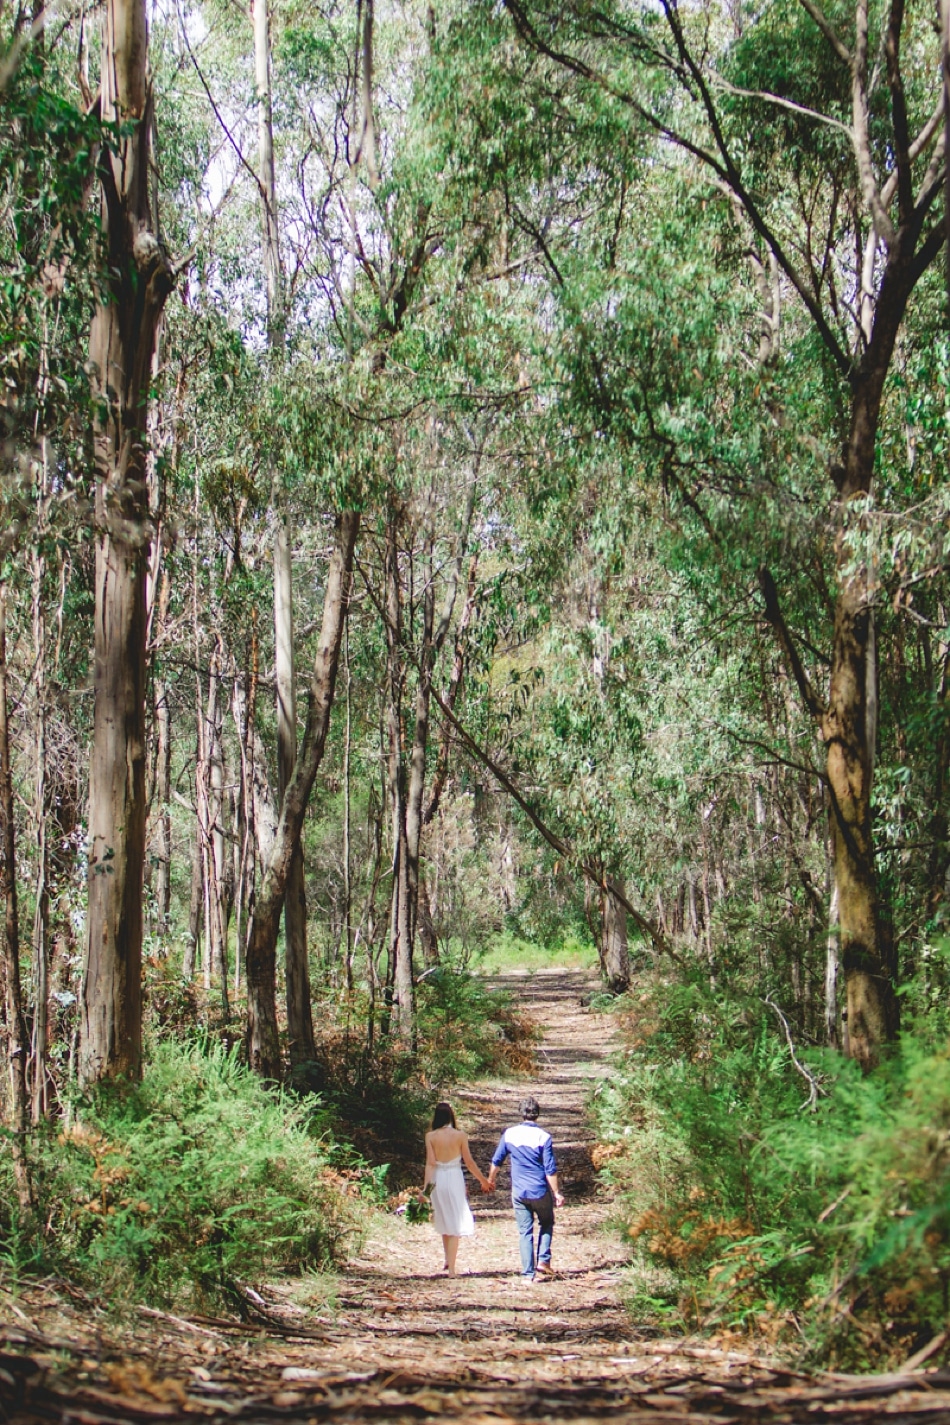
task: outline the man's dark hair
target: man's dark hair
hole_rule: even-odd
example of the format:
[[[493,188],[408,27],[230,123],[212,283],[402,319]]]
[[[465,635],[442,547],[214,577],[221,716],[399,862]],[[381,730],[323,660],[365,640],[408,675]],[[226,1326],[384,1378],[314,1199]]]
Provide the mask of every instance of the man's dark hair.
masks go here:
[[[454,1129],[456,1126],[456,1120],[454,1112],[450,1104],[444,1101],[440,1101],[436,1106],[434,1111],[432,1123],[432,1131],[447,1125],[451,1125]]]
[[[532,1096],[528,1096],[520,1102],[520,1112],[523,1120],[528,1121],[536,1121],[540,1114],[540,1107],[537,1100]]]

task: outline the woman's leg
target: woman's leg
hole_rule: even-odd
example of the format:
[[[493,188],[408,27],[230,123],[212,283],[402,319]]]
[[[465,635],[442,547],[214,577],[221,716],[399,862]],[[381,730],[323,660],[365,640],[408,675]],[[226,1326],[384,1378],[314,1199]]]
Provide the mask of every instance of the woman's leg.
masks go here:
[[[443,1240],[446,1258],[446,1263],[449,1275],[452,1277],[456,1276],[456,1262],[459,1243],[459,1236],[444,1235]]]
[[[449,1236],[445,1234],[442,1234],[442,1238],[445,1262],[444,1263],[444,1270],[449,1270],[449,1249],[448,1244],[450,1240]]]

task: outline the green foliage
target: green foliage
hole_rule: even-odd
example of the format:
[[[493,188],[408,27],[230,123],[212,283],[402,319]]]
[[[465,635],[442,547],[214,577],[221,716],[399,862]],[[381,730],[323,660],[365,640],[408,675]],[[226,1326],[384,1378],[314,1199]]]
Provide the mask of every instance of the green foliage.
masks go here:
[[[487,1075],[523,1071],[532,1065],[531,1043],[538,1036],[533,1026],[513,1009],[510,992],[488,986],[467,972],[440,965],[421,985],[418,1000],[418,1019],[425,1078],[435,1087]]]
[[[596,1090],[604,1171],[621,1189],[624,1219],[642,1266],[666,1279],[665,1302],[685,1323],[806,1342],[812,1355],[847,1365],[897,1363],[933,1335],[946,1315],[950,1256],[950,1056],[910,1031],[878,1074],[864,1078],[852,1064],[826,1052],[795,1051],[821,1091],[812,1112],[809,1089],[768,1006],[688,984],[647,993],[627,1010],[628,1047],[618,1072]]]
[[[495,974],[515,971],[530,973],[535,971],[563,966],[572,969],[591,969],[598,964],[597,950],[587,937],[565,930],[548,940],[540,941],[522,937],[509,929],[491,940],[478,958],[478,970],[484,974]]]
[[[317,1093],[336,1131],[370,1160],[397,1158],[422,1139],[430,1097],[419,1073],[419,1061],[409,1046],[381,1034],[377,1025],[370,1041],[365,1027],[372,1016],[362,995],[340,1008],[326,996],[320,1004],[322,1024],[316,1036],[317,1059],[294,1066],[290,1082],[295,1093]]]
[[[389,1037],[378,1024],[370,1043],[365,1028],[370,1009],[362,996],[340,1001],[326,990],[321,1006],[323,1023],[317,1034],[317,1061],[296,1066],[291,1079],[296,1090],[316,1090],[337,1131],[369,1159],[393,1158],[395,1179],[402,1179],[408,1166],[417,1176],[419,1147],[428,1125],[434,1095],[449,1091],[454,1084],[485,1076],[524,1072],[532,1067],[537,1028],[513,1008],[510,993],[488,986],[476,975],[446,963],[421,976],[417,991],[417,1030],[415,1047]]]
[[[104,1089],[79,1106],[80,1116],[66,1129],[51,1128],[36,1136],[31,1154],[41,1228],[27,1238],[16,1220],[10,1156],[0,1159],[4,1206],[0,1211],[0,1249],[8,1266],[54,1270],[111,1299],[162,1302],[240,1301],[240,1284],[330,1263],[359,1224],[351,1181],[332,1166],[333,1146],[327,1135],[325,1110],[313,1099],[299,1101],[268,1091],[231,1051],[203,1042],[157,1044],[142,1085]]]

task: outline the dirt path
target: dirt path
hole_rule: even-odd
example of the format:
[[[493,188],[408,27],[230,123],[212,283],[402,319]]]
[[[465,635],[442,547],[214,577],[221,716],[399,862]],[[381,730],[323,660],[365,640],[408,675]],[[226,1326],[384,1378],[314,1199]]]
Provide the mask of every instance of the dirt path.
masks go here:
[[[611,1020],[584,1007],[596,983],[582,972],[550,971],[512,982],[523,1006],[545,1029],[536,1079],[492,1085],[455,1099],[484,1168],[502,1128],[517,1116],[517,1100],[529,1088],[542,1104],[542,1122],[554,1135],[567,1206],[559,1213],[555,1238],[556,1279],[533,1287],[522,1283],[506,1176],[495,1198],[475,1197],[477,1237],[462,1244],[456,1282],[442,1276],[440,1244],[431,1227],[383,1218],[343,1278],[333,1311],[305,1309],[298,1291],[276,1292],[262,1306],[262,1325],[147,1313],[117,1341],[96,1320],[70,1317],[68,1343],[57,1353],[53,1317],[22,1311],[0,1331],[0,1420],[17,1424],[114,1425],[119,1421],[370,1422],[459,1421],[461,1425],[542,1425],[628,1420],[637,1425],[674,1421],[695,1425],[735,1422],[950,1421],[950,1372],[935,1372],[904,1378],[807,1377],[773,1363],[683,1340],[659,1340],[630,1320],[621,1303],[622,1242],[605,1229],[611,1208],[595,1187],[584,1104],[593,1080],[610,1071]]]
[[[431,1226],[388,1221],[373,1236],[351,1268],[340,1300],[349,1312],[378,1312],[382,1300],[385,1316],[375,1333],[385,1360],[395,1363],[384,1344],[390,1332],[401,1363],[440,1369],[442,1351],[451,1371],[484,1369],[488,1360],[503,1380],[516,1379],[529,1366],[549,1380],[596,1375],[609,1355],[622,1354],[632,1335],[618,1292],[619,1268],[624,1256],[621,1241],[604,1230],[609,1205],[597,1194],[584,1104],[595,1079],[609,1071],[611,1018],[592,1014],[583,1005],[597,984],[583,972],[554,971],[514,981],[522,1009],[545,1030],[538,1052],[539,1075],[529,1080],[496,1083],[454,1099],[461,1125],[469,1132],[473,1154],[485,1172],[503,1127],[519,1120],[518,1101],[527,1091],[536,1095],[542,1107],[541,1123],[554,1137],[565,1206],[557,1215],[554,1243],[555,1279],[530,1287],[521,1277],[507,1166],[492,1197],[470,1193],[477,1224],[475,1238],[461,1241],[458,1279],[452,1283],[443,1275],[441,1243]]]

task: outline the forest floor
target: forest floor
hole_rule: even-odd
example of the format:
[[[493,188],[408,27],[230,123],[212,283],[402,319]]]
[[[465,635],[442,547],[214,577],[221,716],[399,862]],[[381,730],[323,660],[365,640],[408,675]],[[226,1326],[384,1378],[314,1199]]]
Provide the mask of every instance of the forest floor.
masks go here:
[[[558,1214],[554,1246],[555,1278],[532,1286],[521,1281],[506,1172],[494,1197],[473,1196],[477,1235],[461,1244],[458,1279],[444,1277],[440,1242],[431,1227],[381,1215],[327,1302],[304,1283],[274,1285],[259,1301],[259,1322],[177,1316],[142,1309],[119,1328],[102,1309],[47,1285],[0,1302],[0,1420],[20,1425],[114,1425],[121,1421],[416,1422],[438,1419],[483,1425],[631,1420],[632,1424],[762,1422],[950,1421],[950,1371],[863,1377],[802,1373],[780,1361],[696,1339],[660,1337],[630,1318],[622,1303],[623,1242],[608,1229],[612,1205],[595,1180],[585,1102],[593,1081],[610,1071],[612,1020],[586,1007],[597,981],[587,972],[551,970],[508,980],[521,1007],[543,1030],[536,1077],[478,1085],[455,1097],[476,1158],[484,1169],[503,1126],[518,1119],[517,1101],[528,1090],[542,1103],[542,1122],[554,1135],[566,1205]]]

